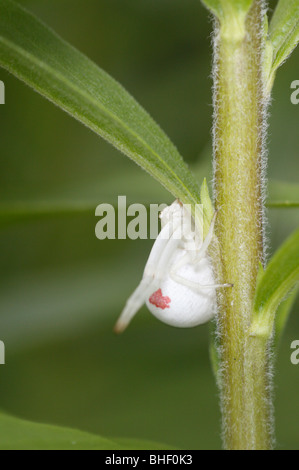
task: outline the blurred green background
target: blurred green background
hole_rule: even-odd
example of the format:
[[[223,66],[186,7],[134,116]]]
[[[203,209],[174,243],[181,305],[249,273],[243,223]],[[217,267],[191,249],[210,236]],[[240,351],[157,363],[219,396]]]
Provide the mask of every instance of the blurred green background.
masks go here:
[[[145,438],[188,449],[220,449],[218,397],[208,358],[209,326],[189,330],[172,329],[158,322],[143,308],[123,337],[115,337],[112,328],[127,298],[140,279],[152,241],[98,241],[93,233],[97,220],[94,214],[97,205],[104,202],[115,203],[118,195],[127,195],[129,203],[172,202],[172,197],[140,169],[96,136],[1,69],[0,78],[6,84],[6,104],[0,107],[1,144],[0,211],[1,280],[0,285],[0,339],[6,343],[6,365],[0,368],[0,405],[3,410],[26,419],[74,427],[106,436]],[[212,21],[198,0],[22,0],[24,5],[123,84],[152,115],[176,144],[184,157],[195,167],[200,178],[206,176],[211,180],[210,134],[212,109],[211,82],[211,39]],[[290,83],[299,78],[298,49],[279,73],[274,90],[270,121],[268,179],[298,184],[298,129],[299,107],[290,103]],[[297,302],[281,345],[277,364],[275,395],[278,448],[299,449],[299,368],[290,363],[290,342],[299,338],[299,319]],[[299,210],[270,209],[269,214],[269,255],[299,224]]]

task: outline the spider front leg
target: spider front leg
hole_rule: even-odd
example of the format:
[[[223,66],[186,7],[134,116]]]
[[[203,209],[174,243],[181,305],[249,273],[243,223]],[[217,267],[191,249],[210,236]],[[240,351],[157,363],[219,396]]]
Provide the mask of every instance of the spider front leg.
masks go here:
[[[160,233],[153,247],[144,271],[143,278],[140,284],[130,297],[127,302],[115,326],[114,330],[117,334],[123,332],[127,327],[132,319],[143,305],[151,294],[153,294],[158,288],[161,281],[165,276],[169,268],[169,264],[173,254],[178,248],[181,243],[180,235],[181,231],[180,223],[179,219],[171,228],[166,225]],[[169,231],[172,231],[170,239],[169,236]]]

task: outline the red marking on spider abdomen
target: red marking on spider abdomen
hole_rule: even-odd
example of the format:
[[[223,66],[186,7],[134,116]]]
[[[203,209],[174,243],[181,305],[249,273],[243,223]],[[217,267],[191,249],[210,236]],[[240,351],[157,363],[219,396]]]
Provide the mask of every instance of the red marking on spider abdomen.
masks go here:
[[[163,297],[161,289],[160,289],[153,293],[152,295],[149,299],[149,302],[159,308],[163,309],[170,308],[170,306],[168,305],[171,301],[172,300],[168,297],[167,296]]]

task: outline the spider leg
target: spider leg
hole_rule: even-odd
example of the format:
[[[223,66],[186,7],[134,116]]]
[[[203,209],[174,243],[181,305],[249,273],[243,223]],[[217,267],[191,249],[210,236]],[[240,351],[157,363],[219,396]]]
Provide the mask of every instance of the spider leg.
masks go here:
[[[233,284],[210,284],[204,285],[188,280],[172,271],[170,275],[172,279],[176,282],[185,286],[199,293],[204,289],[207,288],[212,288],[216,289],[219,288],[224,288],[233,287]]]
[[[216,210],[215,212],[212,221],[210,225],[208,233],[201,246],[197,252],[195,257],[194,258],[194,262],[196,263],[200,261],[205,255],[212,241],[214,232],[215,223],[218,212]]]
[[[176,226],[179,224],[176,224],[170,238],[165,238],[165,233],[163,233],[164,228],[159,235],[154,245],[145,268],[143,277],[141,282],[129,298],[115,326],[114,330],[117,334],[123,332],[127,327],[132,319],[145,302],[149,296],[157,290],[161,281],[168,271],[169,266],[173,254],[181,242],[179,236],[181,228]]]
[[[155,284],[155,279],[150,277],[145,277],[141,282],[130,297],[127,302],[114,328],[115,333],[120,333],[124,331],[138,311],[143,305],[149,295],[153,292]]]
[[[169,229],[169,226],[164,226],[156,239],[150,254],[144,270],[144,276],[153,276],[156,271],[160,261],[161,257],[169,242],[174,236],[177,232],[178,227],[180,223],[177,221],[171,228],[172,230]]]

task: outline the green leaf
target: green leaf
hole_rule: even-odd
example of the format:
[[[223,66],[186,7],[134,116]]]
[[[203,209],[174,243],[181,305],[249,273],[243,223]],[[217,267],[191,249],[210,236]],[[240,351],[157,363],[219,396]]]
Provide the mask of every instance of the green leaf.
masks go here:
[[[173,195],[190,204],[199,202],[199,188],[194,176],[190,171],[175,147],[160,128],[135,100],[126,92],[124,88],[85,56],[64,41],[32,15],[10,0],[0,0],[0,64],[16,76],[98,134],[132,159],[166,187]]]
[[[243,17],[247,14],[254,0],[202,0],[208,9],[217,16],[220,21],[222,21],[227,18],[234,16],[240,15]]]
[[[281,303],[277,311],[275,323],[275,343],[277,347],[284,331],[285,327],[293,307],[299,291],[299,287],[297,286],[291,293],[287,298],[286,300]]]
[[[279,0],[278,4],[271,21],[269,29],[269,41],[267,44],[267,48],[271,47],[272,51],[272,61],[271,68],[267,67],[268,71],[268,82],[267,87],[268,91],[271,91],[277,70],[287,59],[292,52],[296,47],[299,41],[299,0]]]
[[[1,437],[0,444],[0,450],[134,450],[155,450],[170,449],[170,447],[150,442],[126,439],[122,439],[112,440],[84,432],[61,427],[39,424],[26,421],[2,414],[0,416],[0,433]]]
[[[272,335],[274,328],[276,312],[281,303],[296,285],[299,281],[299,228],[289,238],[276,253],[271,260],[265,271],[261,268],[258,276],[251,330],[251,334],[261,336],[268,338]]]
[[[206,178],[204,178],[201,188],[200,195],[201,201],[205,208],[205,211],[208,222],[211,223],[214,213],[214,208],[210,197],[209,190]]]

